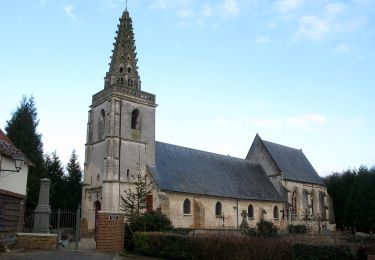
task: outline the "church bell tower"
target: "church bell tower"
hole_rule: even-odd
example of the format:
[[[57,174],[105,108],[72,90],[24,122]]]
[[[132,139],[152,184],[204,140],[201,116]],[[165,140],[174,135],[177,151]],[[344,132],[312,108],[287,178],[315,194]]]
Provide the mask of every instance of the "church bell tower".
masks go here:
[[[108,211],[120,211],[120,196],[132,183],[138,171],[145,173],[147,165],[155,165],[155,95],[145,92],[141,90],[141,81],[138,72],[135,42],[131,17],[126,9],[120,18],[116,33],[114,47],[109,69],[105,76],[104,89],[93,95],[88,117],[84,172],[84,184],[82,198],[82,210],[88,210],[92,209]]]

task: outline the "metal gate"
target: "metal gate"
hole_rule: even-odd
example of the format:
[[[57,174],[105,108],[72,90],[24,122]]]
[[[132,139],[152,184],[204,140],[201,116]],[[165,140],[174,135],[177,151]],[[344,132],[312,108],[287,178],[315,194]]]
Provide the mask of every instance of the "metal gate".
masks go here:
[[[83,229],[81,233],[81,220],[85,219],[85,223],[95,223],[95,211],[82,212],[80,208],[77,209],[52,209],[50,214],[49,223],[49,229],[51,234],[56,234],[61,246],[64,246],[61,241],[68,241],[68,245],[70,249],[95,249],[95,244],[94,240],[95,234],[95,228],[89,225]],[[25,209],[24,216],[24,224],[21,232],[30,233],[32,232],[33,228],[35,214],[34,209]]]

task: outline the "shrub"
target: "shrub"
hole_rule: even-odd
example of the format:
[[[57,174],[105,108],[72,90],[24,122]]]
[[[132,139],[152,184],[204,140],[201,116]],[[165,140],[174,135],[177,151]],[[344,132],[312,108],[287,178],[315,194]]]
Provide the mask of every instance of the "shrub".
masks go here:
[[[157,256],[160,251],[160,237],[163,234],[159,233],[151,233],[139,232],[135,232],[134,235],[134,240],[135,252],[139,254],[150,256]]]
[[[193,259],[192,241],[191,237],[174,234],[166,234],[162,236],[161,235],[160,246],[160,252],[158,256],[163,258],[170,259]]]
[[[371,244],[373,245],[362,245],[359,247],[357,249],[356,253],[357,259],[364,260],[368,259],[369,254],[370,255],[374,255],[375,253],[375,244]]]
[[[303,260],[324,259],[341,259],[339,260],[348,259],[353,259],[354,257],[349,247],[343,246],[320,245],[295,244],[293,247],[293,259],[299,260],[299,259]]]
[[[172,229],[173,227],[170,220],[165,215],[160,212],[154,211],[149,211],[151,212],[146,212],[144,215],[134,219],[130,224],[130,228],[131,227],[133,231],[155,232],[156,231],[168,231]]]
[[[170,231],[175,234],[185,235],[189,235],[194,229],[188,228],[174,228]]]
[[[257,232],[256,228],[252,227],[249,228],[245,230],[245,234],[251,237],[255,237],[257,236]]]
[[[161,257],[169,259],[189,259],[193,258],[192,253],[193,251],[191,245],[192,245],[192,241],[191,237],[174,234],[167,233],[151,232],[135,232],[134,237],[135,252],[144,255],[157,257]]]
[[[126,223],[124,229],[124,247],[126,251],[130,252],[134,252],[135,248],[133,236],[134,232],[143,231],[162,232],[170,230],[173,228],[169,219],[165,215],[160,212],[154,211],[150,211],[152,212],[147,212],[143,215],[139,217],[134,218],[130,223]]]
[[[305,225],[296,225],[290,224],[288,227],[288,232],[292,234],[305,234],[307,233],[307,229]]]
[[[257,225],[257,232],[259,236],[264,237],[273,237],[273,238],[277,237],[278,231],[277,229],[272,222],[264,220],[260,220],[256,225]]]

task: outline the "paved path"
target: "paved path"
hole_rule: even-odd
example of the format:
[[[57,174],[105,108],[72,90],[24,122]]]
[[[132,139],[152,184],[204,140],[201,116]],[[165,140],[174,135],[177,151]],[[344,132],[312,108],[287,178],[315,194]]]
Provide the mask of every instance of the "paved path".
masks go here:
[[[65,259],[74,260],[134,260],[152,260],[157,258],[152,258],[140,256],[133,256],[125,257],[115,253],[111,253],[92,251],[84,251],[80,250],[76,251],[64,250],[50,250],[48,251],[32,251],[18,252],[4,253],[0,255],[0,260],[19,260],[17,259],[24,260],[22,259],[31,260],[51,260],[49,259],[58,260],[67,260]]]

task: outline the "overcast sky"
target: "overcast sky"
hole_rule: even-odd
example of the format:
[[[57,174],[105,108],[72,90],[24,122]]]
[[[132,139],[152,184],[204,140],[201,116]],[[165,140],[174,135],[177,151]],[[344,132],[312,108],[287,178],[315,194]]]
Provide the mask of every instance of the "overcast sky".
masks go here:
[[[138,64],[143,91],[155,94],[158,105],[156,112],[156,138],[160,141],[244,158],[257,132],[262,139],[301,149],[321,176],[334,172],[364,165],[375,165],[375,52],[375,0],[336,1],[322,0],[281,0],[277,1],[231,0],[128,0],[128,9],[132,18],[139,60]],[[125,1],[117,0],[0,0],[0,127],[4,128],[23,95],[34,95],[40,122],[38,130],[41,134],[45,152],[56,151],[65,165],[73,149],[77,150],[81,164],[83,164],[87,117],[92,95],[103,89],[118,20],[125,8]]]

